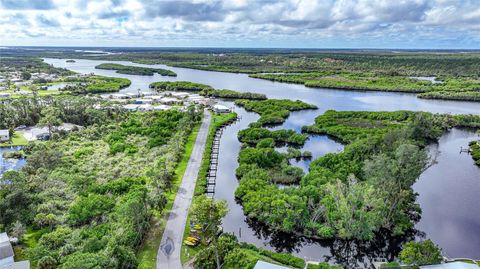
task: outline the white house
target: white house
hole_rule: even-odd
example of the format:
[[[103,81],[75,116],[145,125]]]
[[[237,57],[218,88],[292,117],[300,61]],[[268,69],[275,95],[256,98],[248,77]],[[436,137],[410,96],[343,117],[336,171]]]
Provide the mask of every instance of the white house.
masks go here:
[[[150,99],[136,99],[135,102],[135,104],[152,104],[153,101]]]
[[[165,97],[163,99],[162,97],[159,101],[160,103],[167,104],[174,104],[179,102],[181,101],[175,98]]]
[[[13,263],[14,261],[14,254],[13,249],[8,236],[6,233],[0,233],[0,266],[7,264]]]
[[[217,104],[213,106],[213,110],[217,113],[229,113],[230,111],[231,110],[227,107],[222,105]]]
[[[10,140],[9,131],[10,130],[0,130],[0,142],[6,142]]]
[[[15,262],[6,264],[4,265],[0,265],[0,269],[30,269],[30,262],[28,261],[18,261],[20,262]]]
[[[255,269],[291,269],[288,267],[282,266],[266,262],[258,260],[254,268]]]

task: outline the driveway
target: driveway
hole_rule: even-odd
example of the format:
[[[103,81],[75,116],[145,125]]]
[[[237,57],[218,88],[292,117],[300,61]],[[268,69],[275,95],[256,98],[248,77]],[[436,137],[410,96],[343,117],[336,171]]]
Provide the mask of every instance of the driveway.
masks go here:
[[[187,220],[188,212],[191,204],[197,177],[200,167],[204,151],[211,119],[211,112],[205,111],[202,123],[196,139],[196,141],[185,172],[166,225],[157,255],[156,269],[182,269],[180,258],[181,249],[184,231]]]

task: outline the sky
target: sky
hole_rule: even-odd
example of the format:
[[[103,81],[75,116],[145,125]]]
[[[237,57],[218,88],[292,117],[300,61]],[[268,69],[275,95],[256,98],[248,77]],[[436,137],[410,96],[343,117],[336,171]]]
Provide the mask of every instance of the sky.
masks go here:
[[[67,46],[146,47],[211,47],[296,48],[356,48],[419,49],[480,49],[480,0],[287,0],[283,1],[267,0],[202,0],[184,1],[150,0],[0,0],[0,46]]]

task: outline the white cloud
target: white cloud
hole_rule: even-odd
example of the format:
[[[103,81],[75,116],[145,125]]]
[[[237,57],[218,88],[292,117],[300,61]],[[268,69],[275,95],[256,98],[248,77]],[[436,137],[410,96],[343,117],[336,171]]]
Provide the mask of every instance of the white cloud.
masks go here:
[[[181,1],[159,0],[99,0],[95,1],[73,0],[69,1],[59,0],[0,0],[0,25],[1,45],[137,45],[139,40],[143,40],[143,46],[195,45],[210,44],[215,41],[220,46],[276,46],[284,44],[290,46],[339,46],[343,47],[384,45],[393,47],[400,45],[408,46],[419,45],[424,47],[440,45],[454,47],[459,44],[477,48],[480,43],[480,6],[477,0],[337,0],[287,0],[283,1],[267,0],[203,0]]]

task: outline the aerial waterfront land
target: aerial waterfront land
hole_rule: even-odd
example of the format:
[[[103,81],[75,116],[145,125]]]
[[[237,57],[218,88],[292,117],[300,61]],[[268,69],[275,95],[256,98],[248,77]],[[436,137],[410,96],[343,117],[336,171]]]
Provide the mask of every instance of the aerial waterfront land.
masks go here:
[[[172,51],[154,50],[135,52],[114,48],[111,55],[90,55],[72,50],[14,48],[3,50],[0,64],[4,96],[0,105],[0,128],[12,136],[0,144],[7,152],[2,154],[1,186],[0,191],[0,229],[20,239],[14,247],[16,260],[29,260],[35,268],[80,268],[86,264],[103,268],[162,268],[163,260],[156,255],[170,256],[163,232],[176,212],[175,200],[184,186],[189,186],[191,205],[180,240],[175,247],[179,249],[178,263],[189,264],[195,268],[216,268],[218,260],[226,268],[253,268],[258,260],[294,268],[327,268],[353,268],[364,263],[371,265],[376,257],[407,264],[410,249],[440,247],[452,257],[479,259],[475,254],[480,248],[472,242],[464,249],[431,225],[441,218],[432,207],[418,202],[433,193],[416,185],[420,183],[437,184],[428,174],[452,165],[463,166],[465,186],[454,186],[455,191],[463,190],[466,199],[449,198],[449,202],[472,210],[456,210],[454,225],[462,242],[475,234],[463,221],[476,210],[474,181],[478,178],[478,136],[475,132],[480,126],[480,104],[474,96],[479,92],[478,53],[385,52],[265,51]],[[208,109],[212,115],[204,143],[196,144],[200,124]],[[194,172],[187,169],[194,147],[204,147],[203,158]],[[435,152],[433,146],[461,139],[465,142],[449,151]],[[423,234],[435,244],[411,245],[415,237]],[[423,95],[438,94],[451,101],[435,100]],[[453,183],[445,176],[439,179],[448,186]],[[442,257],[436,254],[429,261],[441,262]],[[103,65],[108,60],[122,63]],[[454,157],[445,163],[442,156]],[[47,87],[61,85],[53,91]],[[218,129],[224,134],[217,139]]]

